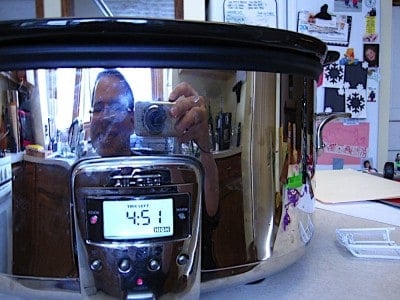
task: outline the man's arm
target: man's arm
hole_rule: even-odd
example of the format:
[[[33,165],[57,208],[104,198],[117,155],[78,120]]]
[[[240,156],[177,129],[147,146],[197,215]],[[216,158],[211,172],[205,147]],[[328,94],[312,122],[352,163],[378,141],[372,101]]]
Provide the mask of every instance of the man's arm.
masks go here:
[[[175,105],[171,110],[172,116],[178,119],[175,128],[180,135],[179,140],[182,144],[191,140],[195,141],[200,150],[200,160],[204,168],[205,174],[204,184],[205,196],[205,202],[207,214],[211,217],[215,215],[218,210],[219,194],[218,171],[211,149],[208,130],[208,113],[204,98],[198,95],[197,91],[188,84],[184,82],[177,85],[171,93],[169,97],[170,101],[175,101]]]

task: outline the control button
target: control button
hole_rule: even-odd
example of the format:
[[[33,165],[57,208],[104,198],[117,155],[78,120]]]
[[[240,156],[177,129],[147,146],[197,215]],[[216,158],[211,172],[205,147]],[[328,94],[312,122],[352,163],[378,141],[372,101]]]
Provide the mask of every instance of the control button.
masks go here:
[[[120,261],[119,266],[119,271],[122,273],[126,273],[130,271],[131,269],[131,263],[129,259],[124,259]]]
[[[155,259],[153,259],[149,261],[148,267],[150,271],[155,271],[159,270],[161,266],[160,267],[160,263]]]
[[[138,279],[137,277],[136,284],[138,286],[142,286],[144,284],[144,280],[143,279],[139,277]]]
[[[158,255],[161,255],[163,250],[161,246],[158,246],[154,248],[154,253],[153,251],[154,255],[160,256]]]
[[[148,253],[149,251],[147,247],[143,247],[141,248],[137,248],[136,254],[136,258],[139,259],[143,259],[148,257]]]
[[[98,220],[98,216],[96,215],[94,215],[90,217],[90,224],[95,225],[96,224]]]
[[[183,212],[179,212],[178,214],[178,218],[181,220],[186,220],[187,217],[185,213]]]
[[[186,254],[182,254],[178,256],[177,259],[177,263],[180,265],[184,265],[188,262],[189,258],[190,257]]]
[[[97,259],[96,259],[92,261],[90,265],[91,270],[96,271],[100,271],[102,268],[102,264],[101,260]]]

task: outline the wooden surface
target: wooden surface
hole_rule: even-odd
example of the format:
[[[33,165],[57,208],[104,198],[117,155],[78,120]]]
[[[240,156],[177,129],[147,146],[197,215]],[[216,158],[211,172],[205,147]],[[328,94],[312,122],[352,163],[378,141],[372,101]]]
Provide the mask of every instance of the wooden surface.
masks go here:
[[[215,261],[217,267],[226,267],[243,264],[247,261],[247,251],[244,236],[243,201],[241,169],[241,155],[239,154],[233,156],[219,159],[216,160],[219,176],[220,195],[219,210],[220,215],[218,225],[212,236],[213,244],[213,254]]]
[[[51,165],[37,164],[28,162],[24,162],[14,168],[13,197],[13,209],[14,213],[13,228],[13,273],[17,275],[53,277],[77,277],[77,269],[73,252],[70,198],[69,171],[63,167]]]

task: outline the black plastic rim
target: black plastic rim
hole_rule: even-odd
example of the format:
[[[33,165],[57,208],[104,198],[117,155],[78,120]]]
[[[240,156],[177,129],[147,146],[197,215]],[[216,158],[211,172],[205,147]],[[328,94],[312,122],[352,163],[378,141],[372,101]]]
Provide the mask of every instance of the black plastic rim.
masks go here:
[[[0,70],[70,67],[133,67],[218,69],[263,71],[281,73],[294,73],[317,78],[321,72],[323,64],[333,55],[328,55],[326,44],[315,38],[294,32],[254,26],[204,22],[169,20],[121,18],[95,18],[93,19],[43,19],[8,21],[0,22]]]

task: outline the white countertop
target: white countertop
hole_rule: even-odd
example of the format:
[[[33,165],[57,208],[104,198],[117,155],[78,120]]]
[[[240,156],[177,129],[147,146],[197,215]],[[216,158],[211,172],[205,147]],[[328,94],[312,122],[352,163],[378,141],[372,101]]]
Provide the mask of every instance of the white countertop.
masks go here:
[[[35,163],[47,164],[52,165],[56,165],[64,167],[67,169],[71,168],[72,165],[76,162],[76,158],[74,157],[65,158],[61,157],[52,156],[44,158],[37,157],[24,154],[23,159],[23,160]]]
[[[22,161],[24,156],[24,152],[12,153],[7,152],[6,155],[6,157],[10,157],[12,165],[14,163],[16,163]]]
[[[387,224],[317,208],[313,216],[315,231],[314,235],[303,258],[283,271],[269,277],[257,284],[243,285],[228,289],[202,294],[201,299],[213,300],[226,299],[232,300],[247,299],[257,300],[262,299],[308,299],[364,299],[400,299],[400,260],[386,259],[368,259],[355,257],[336,241],[335,230],[341,228],[394,227]],[[400,227],[396,227],[390,238],[400,245]],[[396,207],[397,211],[400,217],[400,209]]]

